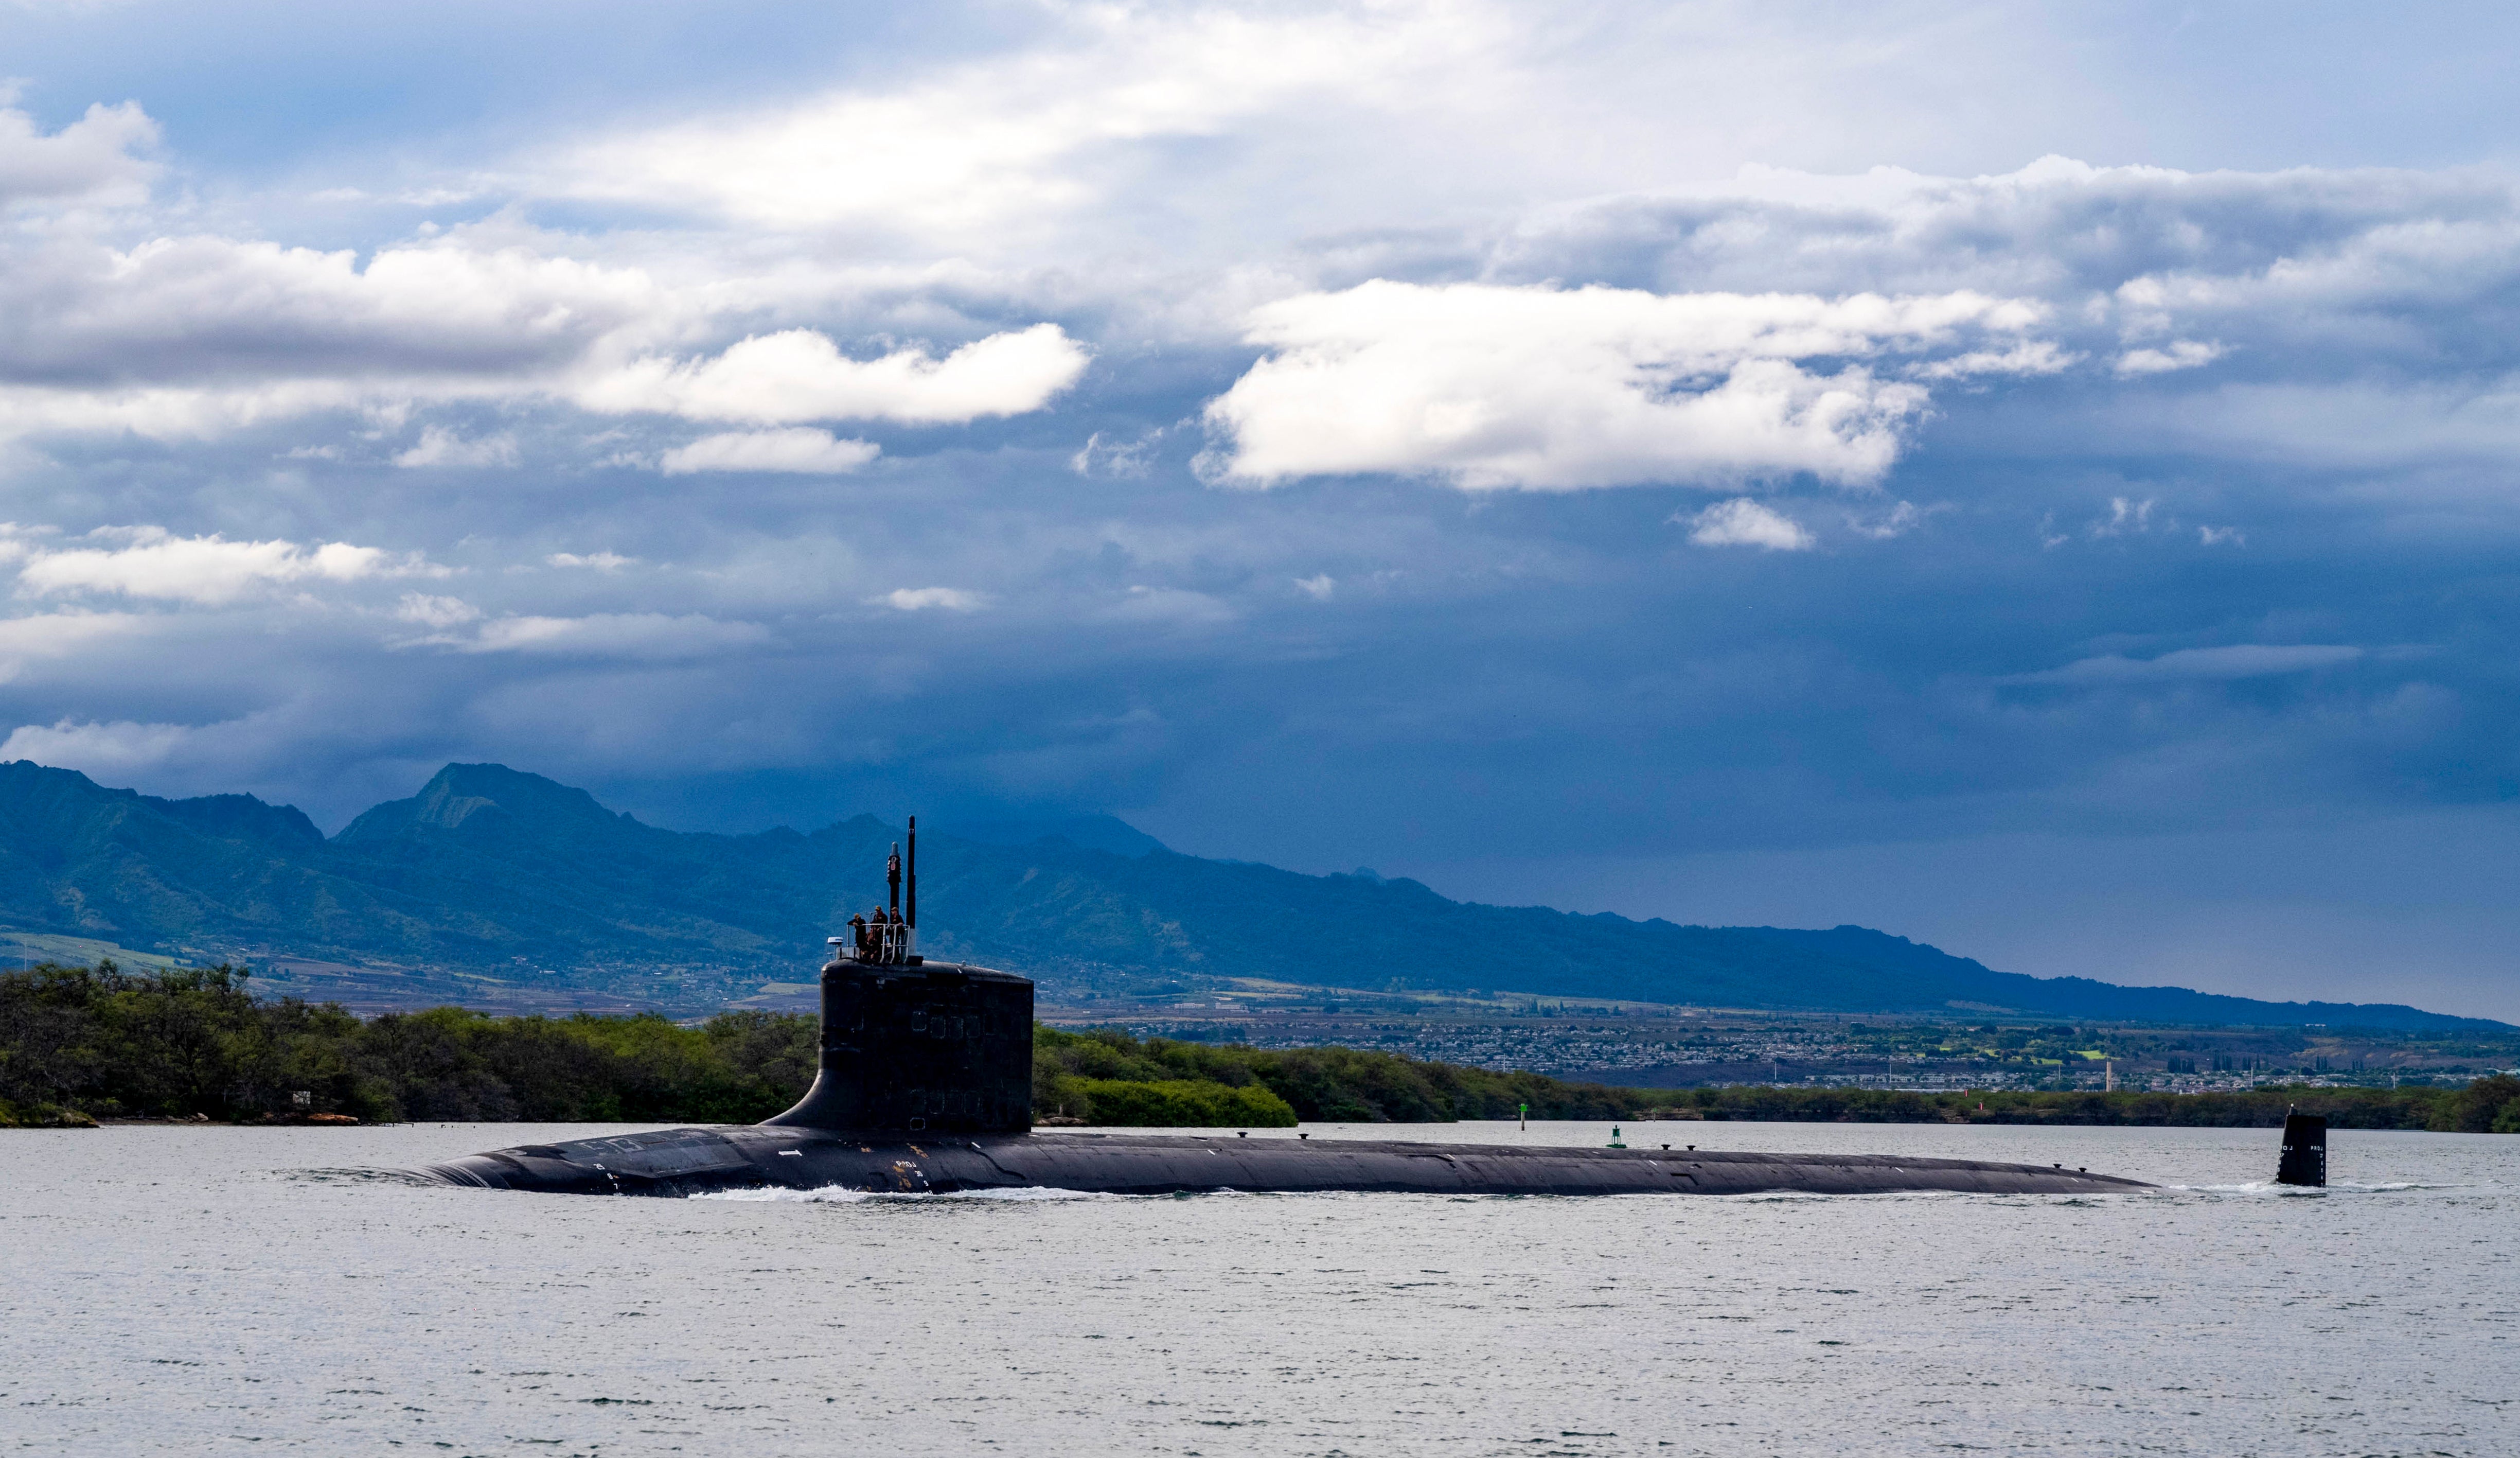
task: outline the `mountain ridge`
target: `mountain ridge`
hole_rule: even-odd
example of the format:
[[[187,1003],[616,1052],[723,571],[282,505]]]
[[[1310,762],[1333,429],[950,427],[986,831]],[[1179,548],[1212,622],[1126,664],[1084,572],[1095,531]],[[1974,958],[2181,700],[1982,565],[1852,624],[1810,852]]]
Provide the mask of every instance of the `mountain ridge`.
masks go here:
[[[0,763],[0,921],[24,932],[98,937],[165,954],[314,957],[513,973],[520,964],[607,991],[632,992],[667,980],[732,996],[769,980],[795,982],[820,959],[821,938],[880,894],[880,858],[903,833],[864,813],[807,833],[785,827],[743,836],[663,830],[606,807],[586,791],[498,764],[448,764],[412,797],[373,806],[328,840],[296,809],[230,794],[175,801],[99,786],[76,771]],[[1418,992],[1479,989],[1536,996],[1806,1011],[1922,1014],[1996,1008],[2030,1016],[2182,1023],[2306,1024],[2409,1028],[2503,1025],[2393,1004],[2275,1003],[2193,991],[2015,975],[1872,929],[1722,928],[1453,901],[1415,881],[1357,873],[1316,877],[1265,865],[1185,856],[1104,816],[1073,822],[1117,850],[1010,829],[993,841],[930,833],[922,846],[923,945],[933,955],[1010,966],[1062,989],[1162,990],[1230,979]]]

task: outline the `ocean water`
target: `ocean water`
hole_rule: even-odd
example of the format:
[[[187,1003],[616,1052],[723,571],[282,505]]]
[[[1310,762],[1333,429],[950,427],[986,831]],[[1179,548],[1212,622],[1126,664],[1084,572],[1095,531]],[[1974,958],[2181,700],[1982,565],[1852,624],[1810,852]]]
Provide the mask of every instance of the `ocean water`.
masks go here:
[[[2325,1193],[2274,1190],[2272,1132],[1666,1123],[1627,1126],[1631,1142],[1943,1155],[2083,1166],[2161,1182],[2160,1192],[2103,1198],[1946,1196],[1545,1199],[1391,1196],[588,1198],[422,1187],[380,1172],[489,1148],[612,1131],[618,1126],[430,1125],[338,1129],[126,1128],[0,1132],[0,1453],[627,1453],[1672,1454],[1947,1453],[2310,1455],[2520,1454],[2520,1137],[2337,1133]],[[1313,1127],[1315,1139],[1397,1133],[1433,1140],[1601,1144],[1604,1124]]]

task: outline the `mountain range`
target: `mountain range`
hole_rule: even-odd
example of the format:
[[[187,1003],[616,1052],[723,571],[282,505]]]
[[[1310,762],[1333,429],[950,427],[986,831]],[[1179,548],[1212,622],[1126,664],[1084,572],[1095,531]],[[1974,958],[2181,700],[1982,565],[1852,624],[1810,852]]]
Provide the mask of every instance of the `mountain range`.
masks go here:
[[[806,834],[785,827],[745,836],[668,832],[604,807],[589,793],[496,764],[448,764],[412,797],[376,805],[329,839],[300,811],[238,794],[171,800],[99,786],[81,773],[21,761],[0,765],[0,927],[19,934],[84,938],[187,960],[292,957],[548,979],[636,999],[661,988],[729,999],[765,983],[809,981],[825,936],[882,896],[881,860],[903,832],[865,814]],[[2286,1003],[2004,973],[1879,931],[1707,927],[1451,901],[1418,882],[1360,873],[1325,876],[1178,854],[1115,819],[1000,823],[921,838],[922,949],[1026,973],[1055,993],[1166,993],[1246,980],[1298,986],[1862,1013],[2004,1013],[2068,1019],[2448,1029],[2502,1025],[2389,1004]]]

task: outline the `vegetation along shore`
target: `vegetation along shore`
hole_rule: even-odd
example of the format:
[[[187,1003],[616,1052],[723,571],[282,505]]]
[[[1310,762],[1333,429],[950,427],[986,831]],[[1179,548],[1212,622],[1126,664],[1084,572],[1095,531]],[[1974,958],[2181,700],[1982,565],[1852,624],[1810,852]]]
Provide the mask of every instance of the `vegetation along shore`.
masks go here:
[[[125,973],[109,963],[0,973],[0,1126],[62,1126],[128,1116],[267,1123],[309,1119],[752,1122],[789,1106],[813,1078],[818,1031],[812,1017],[741,1010],[687,1026],[658,1016],[495,1017],[452,1007],[364,1020],[335,1005],[253,998],[241,969]],[[1044,1027],[1035,1030],[1034,1115],[1047,1121],[1147,1126],[1287,1126],[1299,1121],[1414,1122],[1513,1118],[1524,1107],[1537,1119],[1682,1119],[2274,1126],[2291,1106],[2350,1128],[2520,1133],[2520,1079],[2498,1074],[2456,1088],[2265,1088],[2218,1093],[1968,1091],[1741,1086],[1678,1089],[1618,1088],[1338,1047],[1262,1049]]]

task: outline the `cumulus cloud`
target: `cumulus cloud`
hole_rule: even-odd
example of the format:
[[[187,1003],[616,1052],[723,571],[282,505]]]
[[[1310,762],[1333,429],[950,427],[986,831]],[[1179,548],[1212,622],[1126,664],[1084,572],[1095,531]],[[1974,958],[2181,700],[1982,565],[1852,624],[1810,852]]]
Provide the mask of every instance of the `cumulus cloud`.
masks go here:
[[[2348,645],[2240,645],[2174,651],[2147,661],[2113,655],[2085,659],[2055,669],[2006,678],[2002,682],[2020,684],[2097,685],[2187,680],[2236,679],[2305,672],[2349,662],[2364,657],[2364,649]]]
[[[2008,359],[2014,379],[2044,375],[2043,396],[2083,402],[2051,422],[2051,451],[2092,447],[2095,435],[2171,437],[2205,453],[2378,467],[2418,461],[2520,461],[2520,415],[2510,408],[2512,298],[2520,296],[2520,187],[2495,171],[2300,168],[2262,173],[2095,166],[2052,156],[2013,171],[1948,178],[1884,168],[1843,177],[1748,168],[1733,178],[1662,193],[1609,196],[1539,214],[1464,263],[1495,282],[1593,280],[1673,291],[1874,292],[1916,296],[1960,290],[2044,302],[2048,316],[2015,345],[1983,344],[1912,362],[1901,375],[1919,384],[1972,380],[1980,363]]]
[[[665,476],[719,472],[754,472],[833,475],[851,474],[881,454],[878,445],[860,439],[842,439],[826,431],[804,427],[770,431],[726,433],[709,435],[664,453],[658,465]]]
[[[1256,309],[1247,339],[1272,350],[1208,407],[1207,419],[1231,443],[1213,468],[1219,480],[1263,485],[1300,477],[1376,472],[1437,476],[1464,488],[1566,489],[1649,482],[1726,482],[1805,473],[1847,486],[1875,482],[1898,457],[1902,427],[1927,404],[1924,387],[1878,376],[1866,364],[1805,365],[1939,347],[2038,323],[2039,306],[1966,292],[1928,296],[1655,294],[1607,288],[1426,286],[1378,281],[1336,294],[1304,295]]]
[[[1816,537],[1797,522],[1750,498],[1734,498],[1709,506],[1691,518],[1690,541],[1701,546],[1753,546],[1768,550],[1807,550],[1816,545]]]
[[[588,369],[610,363],[706,312],[656,288],[644,272],[545,255],[530,248],[447,238],[381,249],[368,256],[188,233],[115,248],[79,230],[64,228],[0,239],[0,438],[123,433],[169,443],[208,440],[269,423],[341,411],[406,418],[414,406],[455,401],[542,402]],[[404,455],[414,464],[459,464],[466,442],[442,427]],[[314,441],[292,452],[297,459],[341,459],[338,443]],[[503,464],[497,447],[473,444],[473,464]]]
[[[939,586],[913,589],[897,589],[873,601],[900,611],[941,610],[966,613],[979,610],[988,603],[985,595],[968,590]]]
[[[550,554],[545,560],[547,565],[558,568],[585,568],[610,572],[634,563],[637,559],[607,551],[590,554],[561,553]]]
[[[196,731],[188,725],[127,721],[86,722],[64,718],[49,725],[18,726],[0,746],[0,761],[25,759],[52,767],[73,769],[95,776],[125,776],[158,766],[183,748]]]
[[[158,167],[137,155],[158,143],[158,127],[136,103],[115,106],[91,105],[79,120],[47,135],[25,112],[0,107],[0,205],[26,201],[127,205],[143,201]]]
[[[764,302],[746,293],[661,284],[644,268],[585,261],[501,239],[452,235],[379,250],[371,256],[197,235],[163,237],[117,249],[76,233],[30,233],[0,246],[0,438],[125,432],[164,442],[210,439],[258,425],[338,411],[409,415],[415,407],[472,402],[523,407],[562,400],[601,414],[651,412],[696,420],[770,424],[859,418],[954,425],[1037,410],[1077,382],[1091,353],[1053,323],[997,332],[937,355],[918,346],[853,359],[825,333],[792,328],[747,338],[714,355],[660,353],[658,342],[716,336],[721,313],[756,317]],[[440,423],[396,458],[400,465],[476,467],[514,464],[512,434],[471,440]],[[299,459],[340,459],[338,444],[299,444]]]
[[[747,338],[713,358],[686,361],[651,355],[579,387],[574,397],[588,409],[610,413],[654,412],[697,420],[777,424],[844,419],[881,419],[917,424],[960,423],[1037,410],[1074,384],[1088,364],[1089,352],[1053,323],[996,335],[960,346],[939,360],[921,348],[900,349],[864,362],[846,357],[827,335],[800,329]]]
[[[483,621],[475,638],[459,646],[468,653],[513,653],[533,656],[672,660],[696,658],[767,643],[772,635],[758,623],[720,620],[698,613],[679,615],[640,613],[596,615],[574,617],[520,615]]]
[[[551,255],[521,244],[449,236],[378,249],[363,264],[358,253],[196,234],[163,236],[116,249],[74,234],[20,247],[0,296],[20,317],[0,341],[0,365],[14,381],[96,388],[196,386],[223,390],[286,381],[370,382],[424,396],[462,392],[466,382],[514,389],[572,364],[608,340],[689,318],[693,313],[642,270]]]
[[[377,576],[445,574],[418,555],[398,556],[380,549],[336,541],[308,547],[285,540],[231,541],[218,534],[179,538],[157,526],[102,529],[90,536],[121,541],[124,545],[75,548],[20,547],[18,593],[24,598],[92,591],[214,606],[229,603],[275,584],[319,580],[345,582]]]
[[[1488,275],[1505,281],[1659,279],[1700,290],[1934,294],[1962,289],[2046,300],[2061,311],[2057,324],[2090,329],[2067,345],[2094,350],[2170,341],[2233,342],[2217,321],[2233,319],[2244,335],[2361,340],[2362,348],[2412,345],[2362,333],[2374,315],[2455,311],[2461,299],[2491,296],[2511,280],[2520,226],[2511,181],[2489,173],[2301,168],[2275,172],[2193,172],[2154,166],[2100,167],[2051,156],[2014,171],[1974,177],[1937,177],[1888,168],[1832,177],[1747,166],[1735,178],[1659,193],[1627,192],[1535,214],[1479,259]]]
[[[77,770],[110,784],[188,779],[204,773],[212,786],[232,785],[233,766],[242,758],[269,752],[287,714],[286,710],[264,710],[198,723],[164,718],[61,716],[20,724],[0,742],[0,760],[23,758],[50,766]]]

